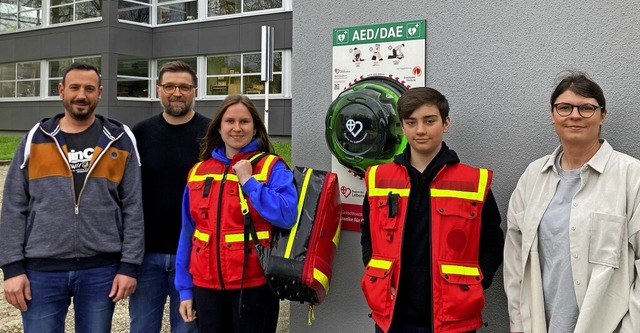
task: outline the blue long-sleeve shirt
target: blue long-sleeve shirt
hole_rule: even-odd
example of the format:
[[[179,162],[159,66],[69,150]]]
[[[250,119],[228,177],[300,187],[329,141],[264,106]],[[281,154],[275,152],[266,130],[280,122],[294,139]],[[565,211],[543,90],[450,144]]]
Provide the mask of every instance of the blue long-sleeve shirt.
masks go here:
[[[291,228],[295,223],[297,218],[297,204],[298,196],[293,179],[293,174],[282,161],[277,161],[274,165],[267,183],[260,182],[252,177],[242,186],[243,193],[249,198],[253,208],[266,220],[275,226],[287,229]],[[193,298],[192,290],[193,286],[192,277],[189,272],[190,258],[192,246],[192,239],[195,229],[195,223],[190,213],[189,187],[185,187],[182,204],[182,227],[176,257],[176,269],[175,286],[179,292],[181,301]],[[211,157],[230,166],[231,159],[227,158],[225,148],[220,147],[213,150]],[[254,140],[239,152],[249,152],[258,150],[258,143]]]

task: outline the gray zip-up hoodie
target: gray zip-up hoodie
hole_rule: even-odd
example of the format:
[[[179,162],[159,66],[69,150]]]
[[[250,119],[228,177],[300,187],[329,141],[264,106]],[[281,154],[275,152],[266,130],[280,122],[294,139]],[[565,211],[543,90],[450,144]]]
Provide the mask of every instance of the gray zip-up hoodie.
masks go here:
[[[0,266],[3,270],[5,279],[24,273],[26,269],[46,271],[74,270],[100,266],[120,262],[118,273],[136,277],[137,267],[142,263],[144,248],[144,228],[142,207],[140,165],[134,137],[127,126],[102,116],[96,115],[102,122],[103,127],[94,151],[85,182],[77,198],[73,189],[73,177],[67,158],[67,147],[58,122],[64,115],[60,114],[35,125],[20,143],[9,169],[5,183],[0,221]]]

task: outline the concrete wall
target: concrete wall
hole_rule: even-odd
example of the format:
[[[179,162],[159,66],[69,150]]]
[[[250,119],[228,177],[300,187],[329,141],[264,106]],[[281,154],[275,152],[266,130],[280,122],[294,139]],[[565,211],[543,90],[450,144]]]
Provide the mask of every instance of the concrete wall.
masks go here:
[[[427,19],[426,83],[447,95],[451,106],[451,129],[444,139],[466,163],[494,169],[493,189],[503,217],[503,228],[509,198],[521,173],[532,160],[550,153],[559,143],[551,124],[549,98],[560,72],[569,69],[587,71],[604,90],[609,111],[601,133],[618,150],[640,158],[640,141],[636,130],[640,127],[638,93],[640,89],[640,39],[638,35],[640,8],[635,1],[604,2],[592,0],[559,2],[550,0],[532,1],[436,1],[430,0],[342,2],[318,0],[294,2],[293,30],[293,105],[292,152],[293,164],[325,169],[330,169],[330,153],[324,144],[324,117],[331,100],[332,28],[421,19]],[[359,233],[343,232],[334,269],[334,278],[326,302],[315,309],[315,323],[307,327],[307,306],[295,304],[291,306],[291,332],[373,332],[373,323],[367,316],[369,311],[359,288],[363,269],[360,257]],[[501,270],[488,293],[484,315],[490,326],[479,332],[509,332]]]

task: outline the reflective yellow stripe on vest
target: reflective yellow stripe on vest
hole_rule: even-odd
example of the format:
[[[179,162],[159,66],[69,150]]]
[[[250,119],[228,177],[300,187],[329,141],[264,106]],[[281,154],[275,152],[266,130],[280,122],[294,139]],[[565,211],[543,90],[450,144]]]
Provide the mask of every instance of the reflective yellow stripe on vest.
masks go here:
[[[198,229],[195,229],[194,236],[197,239],[204,242],[208,242],[210,237],[210,235],[205,233],[200,232]]]
[[[485,191],[487,186],[488,178],[488,170],[480,167],[479,171],[478,190],[475,192],[463,191],[444,189],[439,189],[433,188],[430,190],[432,198],[439,197],[457,198],[470,200],[483,201]]]
[[[229,243],[234,242],[240,242],[244,241],[244,235],[243,233],[240,233],[236,234],[229,234],[225,235],[225,242]],[[269,231],[258,231],[257,234],[259,240],[269,239]],[[248,239],[252,240],[252,236],[250,234]]]
[[[379,268],[380,269],[387,270],[391,267],[392,263],[392,261],[387,260],[375,259],[371,259],[368,264],[369,267]]]
[[[202,162],[196,164],[189,176],[188,181],[189,182],[203,181],[207,178],[211,178],[217,181],[221,181],[224,175],[222,174],[206,174],[200,175],[196,174]],[[271,165],[277,156],[269,154],[266,158],[265,162],[261,170],[257,173],[252,175],[257,181],[266,181],[269,169]],[[230,173],[226,176],[228,180],[238,182],[238,179],[236,175]]]
[[[390,193],[399,195],[402,197],[408,197],[410,190],[405,188],[380,188],[376,187],[376,176],[378,165],[371,167],[369,174],[368,195],[370,197],[375,197],[386,196]]]
[[[479,276],[480,274],[478,268],[476,267],[463,266],[455,265],[442,264],[441,269],[443,274],[452,274],[470,276]]]

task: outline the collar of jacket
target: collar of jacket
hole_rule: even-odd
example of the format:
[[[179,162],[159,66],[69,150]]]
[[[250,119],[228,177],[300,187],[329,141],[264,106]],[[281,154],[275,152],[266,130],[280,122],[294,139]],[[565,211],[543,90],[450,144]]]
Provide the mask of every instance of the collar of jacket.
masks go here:
[[[113,137],[117,137],[125,131],[124,125],[120,122],[103,116],[99,114],[95,114],[95,117],[101,120],[103,125],[103,129],[105,129],[109,135]],[[51,135],[55,135],[59,130],[60,132],[59,123],[60,119],[66,115],[64,113],[60,113],[50,118],[45,118],[40,121],[40,128],[47,133]]]
[[[613,148],[605,139],[600,139],[601,145],[596,154],[584,165],[587,165],[599,173],[603,173],[607,163],[611,156],[613,152]],[[557,171],[554,164],[557,157],[563,150],[562,145],[559,145],[554,151],[543,166],[541,172],[544,173],[553,170],[557,175]]]

